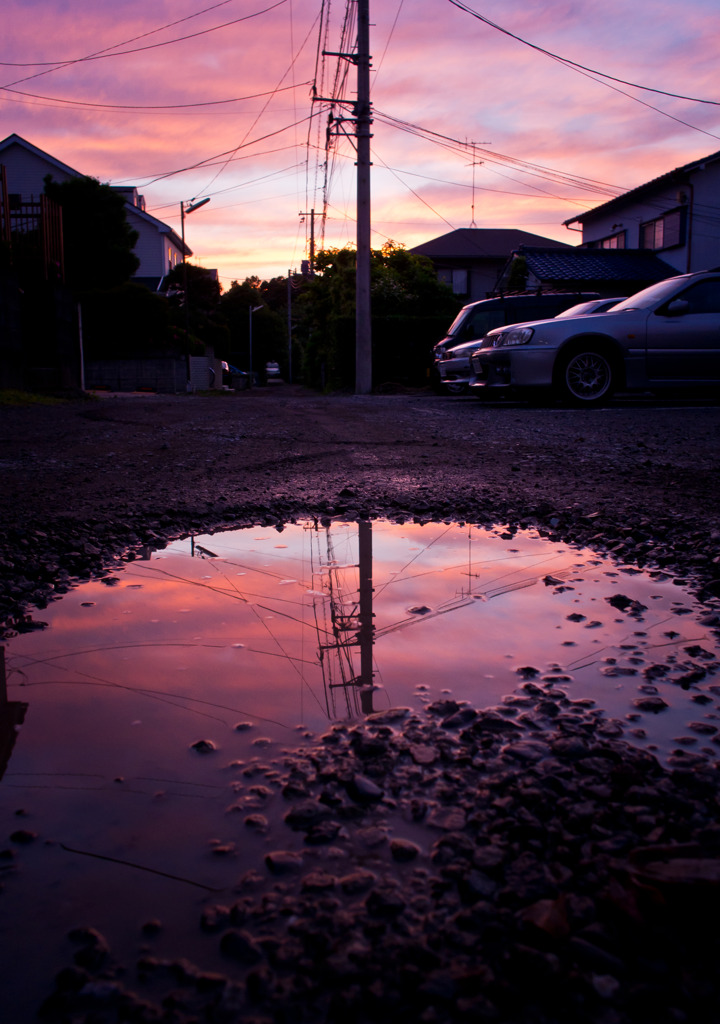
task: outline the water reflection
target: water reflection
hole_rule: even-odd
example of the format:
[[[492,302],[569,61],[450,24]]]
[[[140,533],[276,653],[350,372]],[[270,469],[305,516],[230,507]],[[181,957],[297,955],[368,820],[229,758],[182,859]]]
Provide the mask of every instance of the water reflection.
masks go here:
[[[300,726],[319,731],[332,721],[357,717],[395,705],[417,702],[445,689],[478,706],[498,703],[529,676],[559,680],[574,697],[592,697],[609,713],[621,718],[635,713],[633,700],[653,687],[674,711],[644,724],[647,743],[669,744],[683,730],[693,708],[678,690],[690,678],[693,690],[710,686],[717,666],[715,637],[685,592],[663,577],[620,568],[593,555],[525,533],[507,534],[451,524],[394,524],[379,522],[317,524],[311,521],[279,530],[255,529],[192,537],[132,563],[110,580],[85,585],[48,608],[49,629],[15,638],[8,649],[8,685],[33,698],[33,736],[48,715],[47,749],[65,766],[91,762],[121,775],[143,760],[157,770],[200,737],[238,752],[237,720],[253,723],[240,748],[252,757],[268,744],[287,743]]]
[[[5,648],[0,645],[0,778],[1,780],[9,762],[17,736],[18,730],[24,720],[28,705],[20,701],[8,701],[5,660]]]

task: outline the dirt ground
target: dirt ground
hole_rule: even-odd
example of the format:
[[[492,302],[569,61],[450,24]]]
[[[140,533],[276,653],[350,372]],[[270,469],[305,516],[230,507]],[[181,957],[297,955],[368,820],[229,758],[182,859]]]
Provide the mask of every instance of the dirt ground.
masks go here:
[[[0,464],[3,470],[0,515],[0,615],[14,615],[20,602],[42,600],[59,569],[71,577],[94,571],[126,547],[196,529],[274,517],[282,521],[303,513],[330,515],[344,513],[453,517],[474,521],[540,525],[568,540],[586,541],[643,564],[659,563],[711,585],[717,576],[720,551],[719,473],[717,446],[720,403],[625,400],[596,411],[441,397],[426,393],[361,396],[322,396],[295,386],[209,396],[101,396],[53,406],[0,407]]]

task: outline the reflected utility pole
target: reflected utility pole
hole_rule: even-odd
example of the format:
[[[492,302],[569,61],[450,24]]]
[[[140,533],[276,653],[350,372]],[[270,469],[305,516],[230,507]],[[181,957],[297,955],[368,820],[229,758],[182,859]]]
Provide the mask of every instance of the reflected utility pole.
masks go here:
[[[359,521],[358,526],[359,556],[359,629],[357,634],[360,647],[360,673],[359,678],[362,711],[367,714],[373,713],[373,654],[374,632],[372,558],[372,521]]]

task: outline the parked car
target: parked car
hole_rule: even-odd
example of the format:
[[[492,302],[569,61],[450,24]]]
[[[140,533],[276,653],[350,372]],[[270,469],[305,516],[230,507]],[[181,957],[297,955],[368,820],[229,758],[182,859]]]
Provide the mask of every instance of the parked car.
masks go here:
[[[241,370],[225,361],[222,361],[222,384],[234,390],[244,390],[251,386],[251,378],[249,373]]]
[[[610,311],[596,315],[553,318],[491,330],[470,356],[475,376],[473,387],[489,391],[547,389],[579,406],[592,406],[607,400],[617,389],[658,391],[662,389],[720,385],[720,270],[680,275],[655,284],[616,304]]]
[[[580,301],[599,300],[598,293],[566,293],[526,294],[499,296],[470,303],[461,309],[449,328],[445,337],[433,347],[433,372],[434,384],[449,393],[462,393],[468,389],[469,369],[457,378],[451,377],[442,383],[439,374],[439,363],[449,350],[469,341],[478,341],[492,329],[500,326],[554,316]]]
[[[461,344],[447,350],[437,363],[437,371],[441,382],[449,394],[463,393],[468,390],[475,376],[471,363],[471,356],[480,343],[479,338]],[[623,300],[623,296],[604,299],[597,298],[576,304],[557,314],[558,318],[569,316],[588,316],[607,311],[611,307]]]
[[[267,384],[283,383],[280,373],[280,369],[279,364],[275,361],[268,361],[265,366],[265,379]]]

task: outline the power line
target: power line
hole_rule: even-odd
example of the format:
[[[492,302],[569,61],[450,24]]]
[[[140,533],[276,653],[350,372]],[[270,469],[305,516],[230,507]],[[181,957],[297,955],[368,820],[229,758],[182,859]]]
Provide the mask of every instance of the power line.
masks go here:
[[[308,121],[312,115],[308,115],[283,127],[252,140],[241,144],[233,149],[217,154],[181,168],[161,173],[138,185],[143,188],[158,181],[186,172],[211,166],[213,161],[223,160],[222,166],[226,166],[228,161],[223,159],[228,156],[232,158],[241,148],[247,148],[260,142],[278,135]]]
[[[7,92],[17,95],[50,102],[54,105],[98,109],[139,112],[145,111],[154,112],[191,109],[204,107],[225,105],[273,96],[280,92],[292,90],[313,84],[311,79],[303,82],[277,88],[263,92],[218,100],[198,101],[193,103],[179,104],[158,104],[154,105],[136,104],[99,103],[90,101],[47,96],[3,87]]]
[[[126,45],[121,43],[81,58],[62,62],[56,62],[56,66],[29,76],[17,80],[0,87],[3,90],[11,91],[11,87],[21,83],[53,72],[80,63],[137,53],[166,46],[196,38],[243,22],[260,16],[288,2],[288,0],[278,0],[273,4],[261,10],[213,27],[173,39],[127,50],[115,50],[116,46]],[[114,49],[116,52],[107,52]]]
[[[525,173],[558,183],[592,190],[611,197],[622,194],[626,189],[604,182],[569,174],[535,163],[512,157],[476,146],[475,151],[483,155],[483,160],[491,164],[509,165]],[[394,117],[375,109],[374,114],[376,120],[429,141],[436,142],[439,146],[459,155],[466,156],[468,148],[467,143]]]
[[[206,187],[200,190],[204,195],[212,183],[219,177],[230,162],[235,153],[244,146],[249,135],[267,109],[272,99],[280,90],[283,81],[292,70],[303,51],[308,40],[319,18],[317,15],[298,50],[291,60],[290,64],[281,77],[276,87],[270,94],[265,104],[245,133],[240,143],[233,150],[229,151],[229,155],[223,164],[215,173]],[[296,120],[290,127],[295,127],[306,120],[304,117],[301,121]]]
[[[511,32],[477,12],[458,0],[449,0],[450,3],[479,20],[490,27],[523,44],[561,63],[584,72],[599,76],[620,84],[672,98],[684,100],[697,103],[720,106],[720,101],[717,101],[686,96],[624,80],[588,67],[558,55]]]
[[[91,56],[96,56],[120,46],[129,44],[198,17],[210,11],[226,5],[235,0],[220,0],[222,1],[185,17],[130,38],[96,53]],[[17,67],[41,67],[71,64],[89,58],[73,58],[68,60],[43,61],[15,62],[0,61],[0,66]]]

